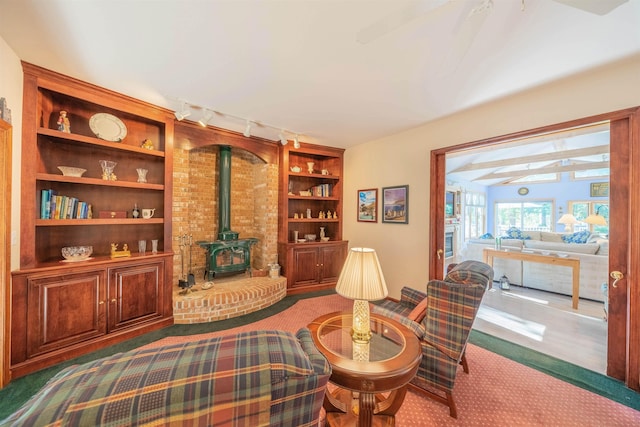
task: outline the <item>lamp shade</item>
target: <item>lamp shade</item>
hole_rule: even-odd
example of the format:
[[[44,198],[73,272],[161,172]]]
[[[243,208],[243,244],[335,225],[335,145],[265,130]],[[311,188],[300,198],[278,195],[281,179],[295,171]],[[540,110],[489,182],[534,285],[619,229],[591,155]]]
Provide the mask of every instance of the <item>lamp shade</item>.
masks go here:
[[[592,214],[586,217],[583,222],[594,225],[607,225],[606,219],[602,216],[597,214]]]
[[[573,214],[563,214],[557,223],[566,225],[570,224],[574,224],[578,223],[578,221]]]
[[[341,272],[336,287],[336,292],[343,297],[356,300],[362,300],[371,301],[383,299],[388,295],[386,284],[375,250],[368,248],[351,248]]]

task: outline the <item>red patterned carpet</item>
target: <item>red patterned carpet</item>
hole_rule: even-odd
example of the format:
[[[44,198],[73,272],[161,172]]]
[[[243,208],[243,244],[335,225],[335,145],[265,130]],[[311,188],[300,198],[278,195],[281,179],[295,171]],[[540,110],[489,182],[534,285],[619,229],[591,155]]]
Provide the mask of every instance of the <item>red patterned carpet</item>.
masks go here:
[[[408,393],[404,403],[396,418],[396,425],[400,427],[409,426],[610,426],[627,426],[640,425],[640,412],[535,370],[476,346],[470,344],[466,350],[471,374],[464,374],[460,369],[453,394],[458,406],[458,420],[450,419],[448,408],[412,391]],[[180,337],[169,337],[150,344],[146,347],[186,341],[247,330],[264,329],[278,329],[294,332],[321,315],[331,311],[350,310],[353,302],[337,295],[302,300],[283,312],[252,324],[215,333]]]

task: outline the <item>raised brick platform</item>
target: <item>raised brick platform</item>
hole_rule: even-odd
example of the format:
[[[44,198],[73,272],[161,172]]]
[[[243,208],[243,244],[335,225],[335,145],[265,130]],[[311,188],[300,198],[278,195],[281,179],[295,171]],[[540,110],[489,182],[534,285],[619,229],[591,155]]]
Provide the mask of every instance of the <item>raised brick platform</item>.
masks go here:
[[[179,295],[180,289],[176,287],[173,294],[173,301],[174,323],[181,324],[203,323],[231,318],[254,312],[270,306],[279,301],[286,296],[286,277],[280,277],[276,278],[235,276],[227,278],[213,280],[215,286],[206,290],[201,290],[202,283],[197,283],[194,287],[195,291],[185,295]]]

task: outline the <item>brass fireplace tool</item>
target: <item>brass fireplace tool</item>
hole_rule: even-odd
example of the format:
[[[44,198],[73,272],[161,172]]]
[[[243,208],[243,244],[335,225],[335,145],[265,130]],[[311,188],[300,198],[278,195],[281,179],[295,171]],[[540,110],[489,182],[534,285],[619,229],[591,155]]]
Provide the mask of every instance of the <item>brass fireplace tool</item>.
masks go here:
[[[180,246],[181,262],[181,276],[179,280],[178,286],[183,290],[179,294],[184,295],[195,291],[191,288],[195,285],[195,278],[191,279],[191,273],[188,281],[185,275],[185,249],[187,245],[191,246],[192,242],[192,236],[187,236],[189,235],[185,234],[177,238],[180,240],[179,248]]]

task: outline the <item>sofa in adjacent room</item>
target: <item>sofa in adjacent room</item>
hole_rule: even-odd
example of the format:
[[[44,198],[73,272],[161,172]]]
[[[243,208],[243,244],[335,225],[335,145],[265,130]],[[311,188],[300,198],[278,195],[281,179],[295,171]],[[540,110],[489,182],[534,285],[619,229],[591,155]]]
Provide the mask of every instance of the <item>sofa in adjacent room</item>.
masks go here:
[[[309,330],[304,327],[295,334],[279,331],[255,331],[202,340],[130,351],[83,364],[69,367],[61,371],[16,412],[1,422],[0,426],[11,425],[39,426],[46,425],[100,426],[181,425],[286,426],[317,426],[327,382],[331,373],[330,365],[313,343]]]
[[[608,239],[588,232],[564,233],[537,231],[522,231],[512,227],[501,239],[501,249],[527,251],[552,256],[566,256],[578,258],[580,262],[580,297],[598,301],[604,301],[604,295],[602,291],[602,284],[608,282]],[[494,281],[499,281],[503,275],[507,277],[510,283],[572,296],[572,272],[570,268],[539,263],[494,258]],[[495,248],[495,237],[486,234],[485,238],[471,239],[465,243],[460,253],[461,259],[483,261],[483,248]]]

